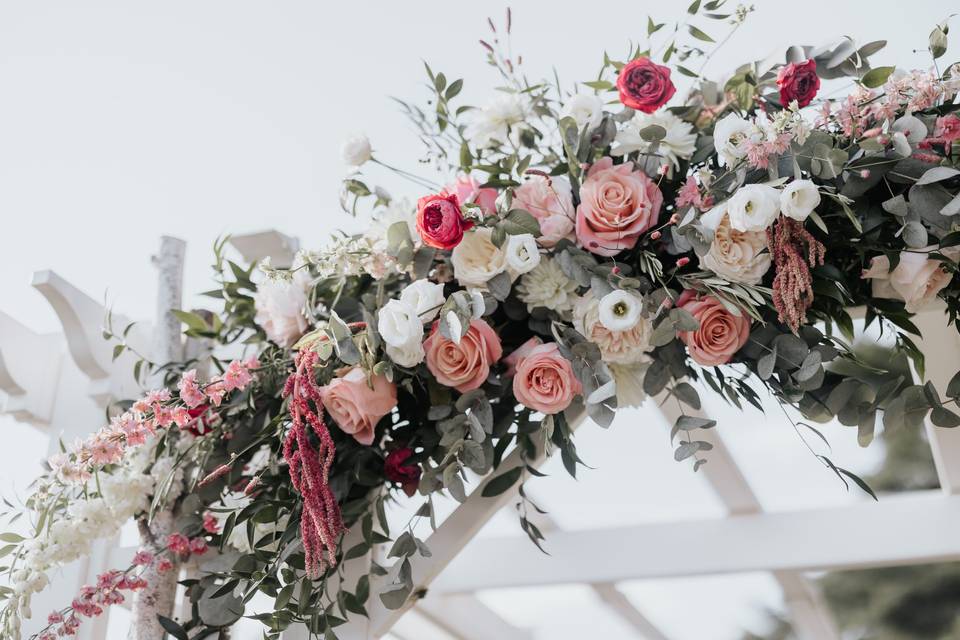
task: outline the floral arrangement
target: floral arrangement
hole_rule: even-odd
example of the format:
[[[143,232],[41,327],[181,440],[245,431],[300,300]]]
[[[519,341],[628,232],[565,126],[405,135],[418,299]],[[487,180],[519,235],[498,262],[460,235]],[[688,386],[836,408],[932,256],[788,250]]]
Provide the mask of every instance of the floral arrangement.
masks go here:
[[[442,491],[463,502],[467,472],[495,475],[484,495],[500,494],[529,480],[533,466],[497,471],[508,449],[533,460],[542,451],[558,451],[571,475],[580,461],[571,433],[581,412],[609,427],[617,409],[668,397],[684,408],[671,433],[677,461],[693,459],[694,470],[709,462],[710,444],[696,435],[716,422],[696,415],[702,403],[692,381],[701,381],[731,404],[757,406],[763,388],[780,402],[801,438],[832,418],[856,428],[861,445],[871,442],[879,415],[885,427],[959,426],[960,377],[943,390],[863,362],[853,350],[852,306],[895,335],[895,349],[924,373],[911,315],[940,298],[946,322],[958,324],[960,236],[959,65],[941,67],[948,31],[944,22],[930,34],[931,70],[911,71],[869,65],[884,43],[788,48],[785,59],[745,64],[719,84],[690,67],[709,60],[707,22],[738,30],[750,11],[742,6],[724,14],[723,0],[695,1],[677,23],[648,22],[647,40],[618,61],[605,54],[596,77],[567,92],[555,81],[530,81],[509,54],[510,18],[481,44],[501,83],[495,99],[479,108],[457,102],[464,83],[426,67],[431,91],[425,106],[401,102],[425,143],[424,164],[450,179],[445,186],[382,162],[362,135],[343,146],[352,174],[345,180],[341,204],[354,215],[373,212],[368,231],[339,238],[320,252],[301,252],[290,269],[244,267],[225,259],[223,241],[215,246],[218,313],[177,311],[188,336],[212,341],[217,349],[193,361],[163,364],[141,361],[136,375],[164,381],[158,389],[114,408],[109,425],[54,457],[24,505],[32,518],[33,536],[3,535],[11,587],[1,590],[4,637],[17,638],[32,595],[46,586],[47,572],[78,557],[133,516],[140,524],[145,546],[128,568],[108,572],[50,618],[41,640],[71,635],[81,622],[215,548],[228,559],[183,582],[193,606],[191,619],[175,621],[161,611],[154,622],[178,639],[232,625],[257,591],[275,598],[273,611],[256,614],[270,638],[296,622],[330,638],[349,615],[364,615],[371,580],[364,578],[349,591],[339,586],[341,563],[389,541],[398,563],[378,597],[392,609],[412,598],[411,555],[429,553],[415,526],[433,519],[433,496]],[[414,522],[397,535],[389,531],[384,504],[402,494],[425,498]],[[416,185],[416,204],[367,184],[370,166],[394,171]],[[525,516],[530,498],[520,489],[521,525],[538,546],[543,535]],[[826,468],[870,493],[865,482],[820,454]],[[347,550],[342,541],[347,528],[360,529],[363,542]],[[845,96],[829,100],[821,85],[838,81]],[[122,352],[126,331],[105,331]],[[683,97],[673,81],[685,75],[691,88]]]

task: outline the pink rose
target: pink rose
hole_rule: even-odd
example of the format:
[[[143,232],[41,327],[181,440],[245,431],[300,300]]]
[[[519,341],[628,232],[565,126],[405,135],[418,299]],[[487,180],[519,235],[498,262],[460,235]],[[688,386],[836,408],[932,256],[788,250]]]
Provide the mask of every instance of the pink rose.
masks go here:
[[[571,194],[570,183],[563,177],[551,178],[536,176],[515,188],[512,204],[513,208],[523,209],[531,213],[540,223],[541,235],[537,240],[540,245],[547,248],[552,247],[562,239],[573,236],[575,214]]]
[[[435,322],[430,335],[423,344],[426,354],[426,363],[429,370],[441,384],[455,389],[463,393],[480,387],[488,377],[491,365],[497,362],[503,353],[499,338],[492,328],[483,320],[471,320],[469,329],[458,344],[442,335],[439,330],[439,322]]]
[[[797,63],[791,63],[781,68],[777,77],[777,84],[780,89],[781,104],[786,108],[793,100],[797,100],[799,107],[807,106],[815,97],[820,86],[820,80],[816,73],[816,62],[812,59]]]
[[[452,249],[460,243],[466,230],[470,229],[474,225],[463,217],[458,198],[455,194],[433,194],[419,199],[417,205],[416,227],[424,243],[429,246],[439,249],[446,250]]]
[[[674,94],[676,90],[670,78],[671,71],[668,67],[657,65],[648,58],[639,58],[629,62],[620,70],[616,84],[619,91],[620,100],[625,106],[647,113],[652,113],[665,104]]]
[[[905,301],[905,309],[911,313],[915,313],[936,297],[940,290],[947,286],[953,278],[953,274],[945,268],[942,262],[929,258],[923,253],[905,251],[900,253],[900,261],[896,267],[890,272],[890,261],[884,254],[872,258],[870,267],[863,272],[862,278],[872,279],[872,297]],[[950,247],[940,251],[944,256],[952,260],[960,259],[960,248]],[[937,246],[931,246],[921,250],[925,252],[936,250]]]
[[[479,182],[471,176],[459,176],[455,182],[444,187],[441,195],[455,194],[461,203],[473,203],[479,205],[485,215],[496,215],[496,201],[498,194],[495,188],[481,188]]]
[[[711,296],[696,297],[693,293],[685,291],[677,301],[677,306],[686,310],[698,320],[700,325],[696,330],[678,332],[678,336],[687,346],[689,354],[694,361],[704,366],[715,366],[729,362],[734,354],[745,344],[749,336],[751,321],[744,312],[739,316],[734,315],[718,300]]]
[[[333,379],[328,385],[320,388],[321,398],[326,409],[332,419],[342,431],[353,436],[360,444],[371,445],[374,440],[374,430],[377,423],[397,405],[397,393],[395,384],[389,381],[383,375],[374,375],[369,379],[361,367],[353,367],[346,374]]]
[[[515,374],[513,381],[513,393],[518,402],[529,408],[544,414],[553,414],[560,413],[568,407],[575,396],[582,393],[582,386],[575,376],[570,362],[562,356],[556,343],[536,344],[528,341],[510,357],[516,357]]]
[[[643,172],[635,171],[630,161],[613,167],[612,158],[604,157],[591,167],[580,191],[581,202],[577,209],[576,234],[579,243],[589,251],[602,256],[614,256],[622,250],[633,248],[642,233],[656,224],[663,201],[663,197],[657,185]]]

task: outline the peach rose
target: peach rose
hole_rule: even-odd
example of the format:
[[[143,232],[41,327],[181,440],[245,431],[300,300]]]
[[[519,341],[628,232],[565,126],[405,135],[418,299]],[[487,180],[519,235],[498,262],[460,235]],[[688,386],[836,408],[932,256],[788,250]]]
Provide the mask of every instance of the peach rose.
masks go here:
[[[724,213],[721,221],[715,232],[709,252],[699,258],[701,267],[710,270],[731,282],[740,282],[752,284],[758,284],[770,267],[771,257],[767,249],[767,240],[766,233],[761,231],[736,231],[730,224],[729,215]]]
[[[942,262],[927,257],[924,253],[938,249],[935,245],[921,249],[922,253],[906,251],[900,253],[899,264],[890,272],[890,260],[884,254],[872,258],[870,267],[863,272],[862,277],[872,279],[872,297],[900,300],[904,300],[906,310],[911,313],[915,313],[936,297],[939,292],[952,280],[953,274],[945,269]],[[960,248],[950,247],[940,251],[944,256],[955,261],[960,257]]]
[[[582,386],[575,376],[570,362],[562,356],[556,343],[533,344],[529,341],[511,356],[517,356],[513,384],[514,395],[518,402],[529,408],[544,414],[555,414],[563,411],[568,407],[575,396],[582,393]]]
[[[663,197],[657,185],[643,172],[634,170],[633,163],[629,162],[614,166],[611,158],[605,157],[596,162],[590,169],[580,191],[581,202],[577,208],[576,235],[579,243],[589,251],[601,256],[613,256],[625,249],[634,248],[641,234],[656,224],[663,201]]]
[[[751,321],[744,312],[739,317],[731,313],[717,298],[710,296],[695,297],[692,292],[685,291],[677,301],[677,306],[686,310],[701,323],[696,330],[678,332],[678,336],[687,346],[689,354],[694,361],[703,366],[715,366],[729,362],[734,354],[745,344],[749,336]]]
[[[524,209],[537,218],[540,223],[541,235],[537,240],[540,245],[547,248],[552,247],[562,239],[573,237],[575,215],[569,181],[561,177],[548,179],[540,176],[535,176],[514,189],[512,208]]]
[[[360,444],[371,445],[374,440],[374,430],[377,423],[397,405],[397,393],[395,384],[389,381],[383,375],[372,375],[368,381],[366,372],[361,367],[353,367],[346,374],[333,379],[328,385],[320,388],[321,398],[327,412],[341,430],[353,436]]]
[[[431,333],[424,343],[427,367],[440,383],[463,393],[480,387],[488,377],[491,365],[497,362],[503,353],[499,338],[492,328],[483,320],[473,319],[466,333],[458,344],[442,335],[439,330],[439,322],[434,323]]]

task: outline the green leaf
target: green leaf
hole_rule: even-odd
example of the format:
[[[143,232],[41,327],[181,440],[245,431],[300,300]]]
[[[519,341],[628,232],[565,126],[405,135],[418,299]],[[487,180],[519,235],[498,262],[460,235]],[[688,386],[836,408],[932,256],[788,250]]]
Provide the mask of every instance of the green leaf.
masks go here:
[[[863,85],[869,88],[875,88],[884,84],[896,68],[893,66],[885,66],[883,67],[877,67],[870,70],[862,77],[861,82]]]
[[[937,25],[930,33],[928,41],[928,47],[933,58],[936,59],[942,56],[946,53],[948,45],[947,35],[945,25]]]
[[[930,417],[932,423],[938,427],[949,428],[954,428],[960,425],[960,416],[950,410],[943,407],[937,407],[932,410]]]
[[[716,41],[707,34],[698,28],[692,25],[688,25],[688,29],[690,34],[694,37],[702,41],[712,43]]]
[[[499,495],[511,488],[519,479],[523,471],[522,467],[517,466],[493,478],[488,482],[484,486],[481,493],[482,497],[491,497]]]
[[[183,628],[183,627],[174,621],[164,616],[158,614],[157,618],[160,625],[165,631],[177,640],[189,640],[187,633]]]
[[[535,237],[539,237],[541,233],[539,221],[530,213],[521,209],[514,209],[509,212],[501,222],[501,226],[508,234],[513,235],[531,234]]]

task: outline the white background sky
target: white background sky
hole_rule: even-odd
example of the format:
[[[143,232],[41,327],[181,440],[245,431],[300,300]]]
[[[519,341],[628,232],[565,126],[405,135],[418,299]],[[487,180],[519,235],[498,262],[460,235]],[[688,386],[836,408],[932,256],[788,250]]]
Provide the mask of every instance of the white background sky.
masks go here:
[[[476,40],[489,37],[484,18],[503,19],[504,2],[281,2],[168,0],[164,2],[0,2],[0,238],[0,308],[36,331],[56,331],[58,322],[42,297],[28,286],[32,272],[50,267],[99,300],[106,294],[118,310],[132,317],[150,317],[154,300],[154,274],[148,258],[163,233],[188,239],[186,291],[206,290],[211,244],[218,235],[276,228],[316,247],[337,227],[354,224],[339,210],[340,142],[353,131],[367,132],[382,160],[414,170],[422,148],[388,96],[415,99],[424,96],[422,59],[453,77],[467,78],[463,96],[473,103],[485,103],[496,81]],[[626,413],[610,433],[592,429],[579,436],[585,459],[600,469],[579,482],[557,479],[539,482],[561,525],[576,527],[718,514],[716,501],[685,466],[673,464],[666,439],[647,413]],[[875,63],[924,68],[927,33],[951,8],[951,3],[931,0],[850,2],[758,0],[745,28],[712,61],[706,73],[717,75],[792,44],[818,44],[846,34],[862,42],[888,38],[889,46],[874,57]],[[589,3],[519,2],[514,6],[514,47],[532,78],[558,71],[565,86],[594,75],[605,49],[622,58],[630,41],[644,38],[648,10],[660,21],[680,16],[687,3],[594,1]],[[792,508],[851,499],[806,456],[781,420],[751,412],[746,420],[724,410],[730,443],[767,508]],[[677,638],[733,637],[739,625],[756,623],[755,603],[778,601],[774,586],[764,577],[745,576],[721,586],[716,578],[693,585],[663,582],[635,590]],[[584,600],[567,592],[528,602],[515,594],[503,594],[500,607],[518,623],[540,627],[541,638],[583,637],[571,614],[542,603]],[[0,491],[25,484],[43,444],[30,428],[0,419],[14,446],[0,449]],[[857,450],[850,431],[832,433],[838,460],[855,469],[869,467],[876,454]],[[373,172],[396,195],[420,196],[413,186]],[[727,28],[705,20],[701,26],[717,37]],[[707,612],[696,621],[685,612],[702,605]],[[674,599],[674,592],[705,595]],[[617,626],[606,637],[621,637]]]

